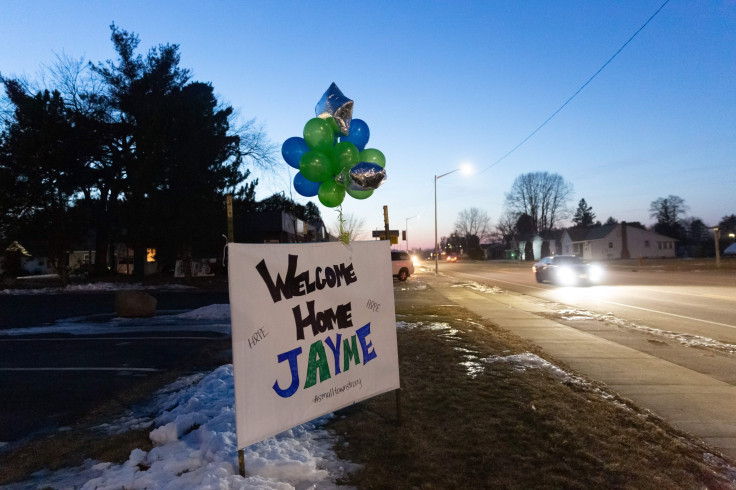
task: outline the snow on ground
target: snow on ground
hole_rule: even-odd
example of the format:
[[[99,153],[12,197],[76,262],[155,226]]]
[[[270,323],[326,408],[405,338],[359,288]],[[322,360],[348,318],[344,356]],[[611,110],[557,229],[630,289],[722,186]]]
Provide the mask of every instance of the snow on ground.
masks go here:
[[[358,464],[338,459],[332,448],[341,442],[323,426],[332,414],[301,425],[244,449],[246,478],[239,476],[235,426],[233,367],[227,364],[211,372],[187,376],[156,392],[148,404],[129,411],[117,420],[95,427],[102,437],[131,430],[152,428],[149,436],[155,447],[150,451],[134,449],[124,464],[88,460],[82,466],[53,472],[45,470],[34,475],[30,481],[4,487],[8,490],[53,488],[58,489],[194,489],[289,489],[336,488],[336,480],[360,468]],[[63,320],[52,326],[0,331],[0,335],[21,335],[49,333],[90,334],[155,330],[164,328],[179,331],[208,329],[229,335],[230,325],[229,305],[211,305],[188,312],[172,312],[148,319],[117,319],[109,315]],[[630,409],[605,391],[529,352],[487,357],[472,349],[456,346],[464,359],[461,363],[470,377],[482,376],[488,366],[500,363],[510,364],[518,373],[545,372],[561,382],[588,388],[623,409]],[[398,321],[397,329],[430,329],[449,342],[459,340],[459,330],[444,322],[412,322]],[[560,313],[569,319],[592,318],[614,321],[613,315],[603,316],[580,310],[565,310]],[[461,286],[482,290],[491,289],[475,284]],[[662,331],[663,335],[682,335]]]
[[[65,287],[50,287],[31,289],[10,289],[0,290],[0,294],[11,295],[28,295],[51,294],[75,293],[82,292],[99,292],[129,290],[168,290],[195,289],[196,287],[178,284],[170,284],[150,286],[144,286],[140,284],[116,283],[109,283],[102,282],[98,283],[78,284],[71,284]]]
[[[555,312],[563,319],[572,321],[579,320],[595,320],[602,321],[622,327],[636,330],[656,336],[674,340],[688,347],[704,347],[714,349],[731,354],[736,354],[736,345],[718,341],[707,337],[664,330],[637,324],[633,322],[615,317],[612,313],[600,314],[577,308],[570,308],[562,307]]]
[[[463,287],[468,288],[481,293],[494,294],[501,294],[505,291],[495,286],[490,286],[472,281],[464,283],[456,284],[451,287]]]
[[[408,291],[423,290],[427,289],[427,284],[410,276],[406,281],[394,281],[394,290]]]
[[[155,447],[150,451],[134,449],[124,464],[87,460],[82,467],[64,469],[56,472],[45,471],[38,473],[29,481],[8,486],[8,490],[51,488],[58,489],[193,489],[197,488],[278,489],[336,488],[336,480],[357,469],[359,465],[338,459],[332,449],[338,439],[322,427],[330,416],[319,418],[244,449],[246,478],[239,476],[235,424],[233,365],[224,365],[209,374],[184,378],[158,392],[152,403],[159,411],[151,421],[142,416],[133,423],[127,417],[99,429],[109,431],[150,425],[155,428],[149,434]]]
[[[622,409],[631,410],[628,406],[618,400],[616,396],[598,387],[595,387],[585,379],[570,373],[560,368],[535,354],[527,352],[519,354],[511,354],[504,356],[498,356],[482,357],[478,351],[459,346],[454,349],[461,353],[464,360],[460,363],[465,369],[468,375],[473,379],[484,374],[486,366],[498,363],[505,363],[511,365],[514,370],[519,373],[524,373],[531,370],[543,371],[549,374],[561,383],[572,384],[591,391]],[[396,329],[427,329],[443,332],[439,335],[448,340],[458,340],[458,330],[453,328],[450,324],[443,322],[435,322],[431,323],[423,322],[413,322],[398,321]],[[476,322],[471,322],[471,324],[479,325]]]
[[[151,451],[133,450],[125,464],[88,460],[83,466],[54,472],[46,471],[35,474],[31,480],[5,487],[9,490],[53,488],[58,489],[191,489],[198,488],[277,489],[336,488],[336,480],[358,469],[359,465],[338,459],[331,447],[338,443],[335,436],[322,427],[331,415],[303,424],[245,449],[246,478],[239,476],[235,426],[233,366],[228,364],[210,373],[202,373],[184,377],[157,392],[148,404],[131,410],[115,421],[93,428],[103,437],[131,430],[152,428],[149,436],[155,447]],[[211,326],[216,332],[223,324],[230,328],[230,305],[212,305],[187,312],[146,319],[100,319],[99,316],[66,320],[49,327],[5,330],[0,333],[7,335],[50,333],[92,334],[122,332],[130,332],[131,328],[148,331],[160,329],[162,325],[177,331]]]
[[[113,315],[97,315],[90,317],[78,317],[61,320],[50,326],[31,327],[0,330],[0,336],[34,335],[45,334],[98,335],[121,333],[139,333],[155,331],[178,332],[195,331],[200,332],[205,331],[230,335],[231,328],[229,304],[216,304],[185,312],[174,312],[160,311],[158,315],[151,318],[120,318]]]

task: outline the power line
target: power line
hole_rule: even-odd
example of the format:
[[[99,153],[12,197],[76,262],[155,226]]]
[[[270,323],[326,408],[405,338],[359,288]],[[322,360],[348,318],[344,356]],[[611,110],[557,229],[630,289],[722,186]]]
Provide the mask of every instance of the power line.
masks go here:
[[[505,159],[513,153],[530,139],[550,121],[564,108],[599,74],[610,64],[613,60],[659,13],[671,0],[666,0],[646,21],[611,57],[571,96],[541,124],[525,138],[513,148],[504,155],[482,170],[478,174],[485,172]]]

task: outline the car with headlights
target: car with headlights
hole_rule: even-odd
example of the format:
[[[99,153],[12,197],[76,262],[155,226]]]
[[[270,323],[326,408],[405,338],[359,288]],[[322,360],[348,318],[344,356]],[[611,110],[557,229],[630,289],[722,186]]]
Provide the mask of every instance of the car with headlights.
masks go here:
[[[604,272],[600,265],[588,262],[577,256],[573,255],[556,255],[545,257],[533,265],[532,269],[537,282],[541,283],[547,281],[558,285],[569,286],[598,284],[602,281]]]
[[[414,274],[414,264],[411,256],[406,252],[403,251],[391,250],[392,270],[392,275],[401,281],[405,281],[410,275]]]

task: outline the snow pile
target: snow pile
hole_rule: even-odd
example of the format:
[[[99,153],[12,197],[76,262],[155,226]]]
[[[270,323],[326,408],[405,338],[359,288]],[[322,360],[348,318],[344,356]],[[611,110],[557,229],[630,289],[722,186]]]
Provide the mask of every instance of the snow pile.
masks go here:
[[[570,382],[579,379],[536,355],[532,353],[526,352],[526,353],[504,356],[493,356],[483,359],[483,362],[490,364],[503,362],[511,365],[515,372],[524,372],[528,369],[538,369],[546,371],[554,377],[564,382]]]
[[[395,290],[408,291],[412,291],[427,290],[427,284],[423,282],[410,278],[405,281],[396,283],[395,282],[394,288]]]
[[[599,314],[585,310],[574,308],[558,309],[558,313],[562,319],[572,321],[579,320],[593,320],[602,321],[622,327],[636,330],[656,336],[674,340],[687,347],[704,347],[714,349],[731,354],[736,353],[736,345],[718,341],[707,337],[664,330],[637,324],[633,322],[615,317],[612,313]]]
[[[464,287],[481,293],[492,294],[503,294],[504,290],[495,286],[490,286],[471,281],[466,283],[456,284],[451,287]]]
[[[122,464],[88,461],[81,467],[62,470],[54,473],[46,471],[36,474],[31,481],[7,487],[11,489],[29,488],[82,489],[160,489],[227,488],[250,489],[336,488],[336,480],[357,469],[358,465],[338,459],[331,449],[337,439],[322,427],[329,415],[297,427],[244,449],[246,478],[239,476],[235,423],[233,365],[225,365],[207,375],[184,378],[159,392],[156,403],[162,409],[152,422],[156,428],[149,433],[155,448],[148,452],[138,449],[132,451],[128,460]],[[128,422],[116,423],[118,429]]]
[[[213,320],[230,321],[230,304],[214,304],[183,313],[175,316],[175,318],[187,320],[185,319],[199,320],[206,319]]]

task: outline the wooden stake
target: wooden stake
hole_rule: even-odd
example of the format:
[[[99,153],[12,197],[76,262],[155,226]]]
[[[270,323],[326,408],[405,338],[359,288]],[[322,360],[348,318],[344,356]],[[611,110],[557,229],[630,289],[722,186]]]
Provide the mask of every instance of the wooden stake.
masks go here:
[[[246,476],[245,470],[244,451],[244,450],[239,448],[238,452],[239,468],[239,475],[245,478]]]
[[[400,426],[402,425],[401,409],[400,392],[400,388],[396,390],[395,389],[396,395],[396,403],[397,421],[397,425]]]

